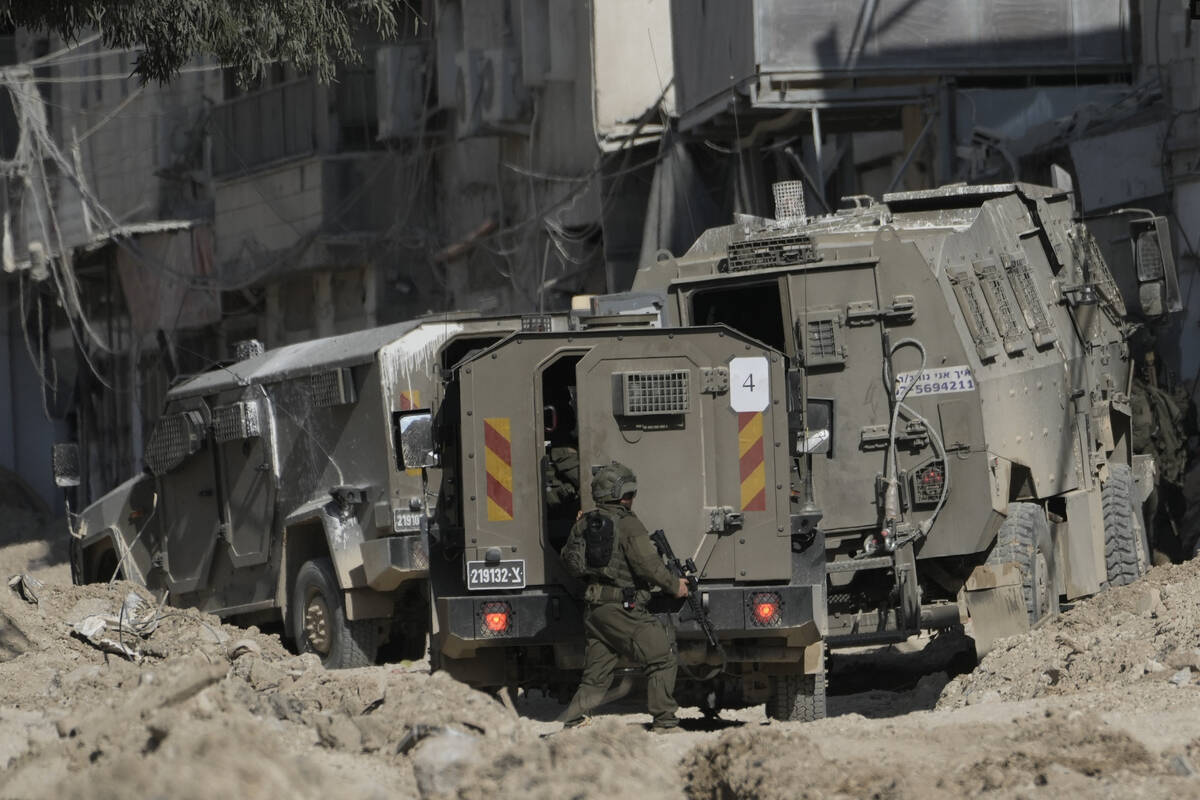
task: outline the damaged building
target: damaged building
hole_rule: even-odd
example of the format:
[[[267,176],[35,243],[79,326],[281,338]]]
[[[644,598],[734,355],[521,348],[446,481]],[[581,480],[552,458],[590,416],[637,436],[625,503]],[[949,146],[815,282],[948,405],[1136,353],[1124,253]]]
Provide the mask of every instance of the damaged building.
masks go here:
[[[135,53],[16,30],[0,37],[0,73],[8,96],[0,121],[5,204],[0,306],[0,464],[50,508],[62,504],[50,478],[50,444],[69,437],[82,443],[85,502],[140,469],[144,433],[173,377],[227,360],[236,341],[257,337],[269,347],[379,325],[427,313],[539,311],[565,308],[574,294],[628,289],[638,264],[687,249],[702,231],[739,213],[770,217],[772,182],[803,180],[808,214],[830,213],[850,197],[947,184],[1024,181],[1070,188],[1116,272],[1136,291],[1126,209],[1145,209],[1170,218],[1180,279],[1175,316],[1154,342],[1165,378],[1191,391],[1200,362],[1193,297],[1200,201],[1196,22],[1187,3],[1150,0],[861,0],[857,2],[602,0],[579,4],[536,0],[428,0],[410,5],[398,41],[360,34],[361,63],[344,65],[330,85],[275,64],[252,86],[241,86],[209,59],[193,62],[170,85],[141,84],[129,75]]]

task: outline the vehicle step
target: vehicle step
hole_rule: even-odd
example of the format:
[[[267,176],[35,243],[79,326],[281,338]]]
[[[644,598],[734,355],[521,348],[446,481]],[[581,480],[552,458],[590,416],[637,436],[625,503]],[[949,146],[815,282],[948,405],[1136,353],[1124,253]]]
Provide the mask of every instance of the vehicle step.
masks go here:
[[[827,574],[850,572],[872,569],[892,568],[895,564],[891,555],[868,558],[844,560],[840,561],[828,562],[826,566]]]

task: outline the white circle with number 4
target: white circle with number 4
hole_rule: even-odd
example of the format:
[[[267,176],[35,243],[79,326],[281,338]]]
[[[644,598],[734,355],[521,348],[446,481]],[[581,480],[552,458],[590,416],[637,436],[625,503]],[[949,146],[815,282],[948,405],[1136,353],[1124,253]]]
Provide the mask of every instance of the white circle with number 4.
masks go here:
[[[729,368],[730,376],[730,400],[733,410],[739,412],[761,412],[767,408],[770,398],[768,361],[766,357],[740,357],[731,359]]]

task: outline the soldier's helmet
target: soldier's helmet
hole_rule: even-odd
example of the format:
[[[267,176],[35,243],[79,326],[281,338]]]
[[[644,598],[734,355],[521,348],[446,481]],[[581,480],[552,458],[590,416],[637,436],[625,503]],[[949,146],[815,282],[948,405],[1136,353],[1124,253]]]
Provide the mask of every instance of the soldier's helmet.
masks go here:
[[[594,471],[591,484],[591,489],[593,500],[598,503],[607,502],[617,502],[626,494],[636,494],[637,489],[636,478],[632,470],[623,464],[615,461],[598,468]]]

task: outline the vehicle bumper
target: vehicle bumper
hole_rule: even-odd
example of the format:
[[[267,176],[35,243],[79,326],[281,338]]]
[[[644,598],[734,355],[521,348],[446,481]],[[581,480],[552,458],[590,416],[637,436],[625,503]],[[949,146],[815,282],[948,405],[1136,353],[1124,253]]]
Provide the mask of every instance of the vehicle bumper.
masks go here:
[[[582,604],[564,592],[534,589],[517,594],[486,594],[437,598],[440,649],[449,657],[463,657],[481,648],[503,646],[560,644],[570,640],[581,641],[583,631]],[[782,649],[806,647],[822,639],[814,612],[821,588],[809,585],[773,585],[735,586],[702,587],[701,591],[709,617],[720,640],[728,642],[732,652],[758,653],[747,639],[770,640]],[[684,601],[660,598],[653,601],[648,610],[673,625],[681,645],[704,644],[705,633]],[[779,610],[777,617],[764,624],[755,621],[753,608],[757,597],[767,592],[778,598]],[[497,603],[506,604],[510,626],[503,632],[489,631],[485,623],[485,614]]]
[[[816,615],[817,603],[822,595],[819,587],[808,585],[762,585],[747,587],[737,585],[728,587],[701,587],[701,596],[708,616],[720,639],[776,639],[786,647],[802,647],[821,639]],[[656,598],[649,609],[654,613],[668,615],[679,640],[704,639],[705,632],[685,601]],[[755,617],[754,607],[760,599],[777,599],[778,614],[768,621],[760,623]]]
[[[519,594],[487,594],[441,597],[435,600],[440,629],[440,649],[447,656],[454,658],[463,657],[482,647],[545,644],[582,636],[583,627],[581,604],[563,591],[527,590]],[[498,603],[506,604],[509,624],[506,630],[499,632],[490,631],[483,620],[486,611]]]

